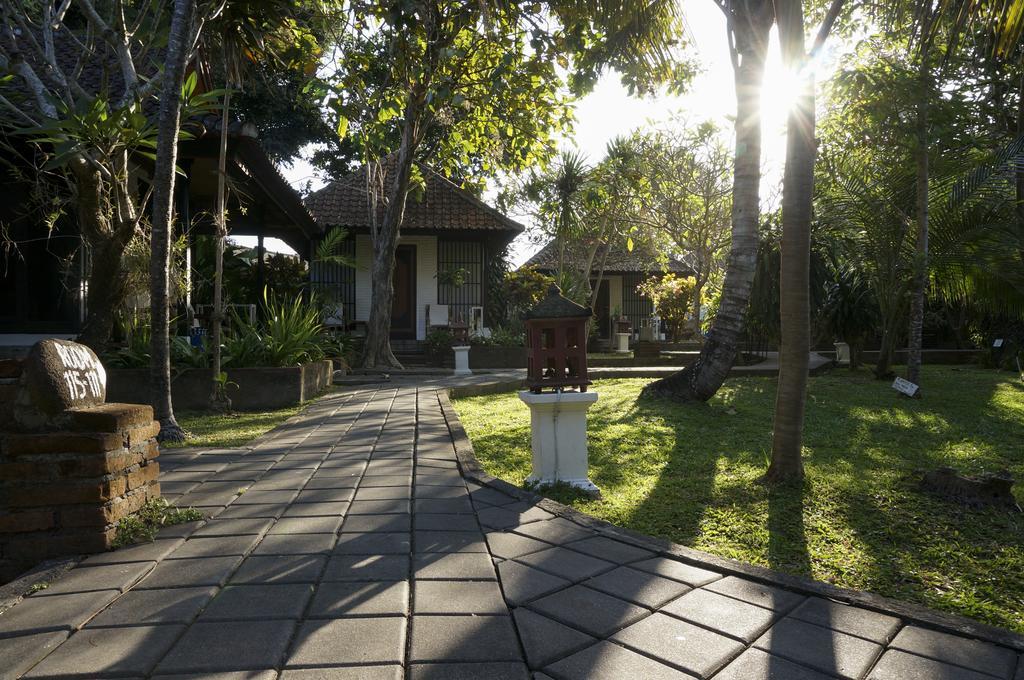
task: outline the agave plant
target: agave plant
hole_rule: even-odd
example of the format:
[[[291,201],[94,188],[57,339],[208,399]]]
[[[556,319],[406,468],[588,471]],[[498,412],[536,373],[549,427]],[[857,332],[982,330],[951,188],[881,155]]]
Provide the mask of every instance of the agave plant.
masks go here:
[[[291,366],[324,358],[320,304],[314,299],[305,302],[300,294],[290,300],[280,299],[270,291],[264,290],[262,320],[252,321],[234,312],[232,327],[225,337],[223,345],[225,357],[224,364],[236,367],[256,366],[279,367]]]

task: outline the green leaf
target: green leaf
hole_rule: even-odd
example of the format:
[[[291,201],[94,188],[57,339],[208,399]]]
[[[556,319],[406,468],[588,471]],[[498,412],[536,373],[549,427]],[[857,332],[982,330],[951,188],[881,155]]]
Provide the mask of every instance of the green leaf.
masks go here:
[[[340,139],[344,139],[347,133],[349,122],[349,120],[344,116],[339,115],[339,118],[337,128],[337,134]]]

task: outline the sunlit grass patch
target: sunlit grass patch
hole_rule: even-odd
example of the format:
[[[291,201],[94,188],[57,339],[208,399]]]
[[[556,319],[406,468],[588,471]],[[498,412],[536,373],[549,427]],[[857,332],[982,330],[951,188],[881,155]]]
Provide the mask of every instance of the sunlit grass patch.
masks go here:
[[[200,412],[184,412],[177,415],[177,421],[190,435],[184,442],[160,444],[165,448],[174,448],[184,446],[197,446],[215,448],[226,448],[243,446],[255,438],[278,426],[301,410],[302,406],[297,405],[278,410],[261,412],[238,412],[227,414],[215,414]]]
[[[966,473],[1007,469],[1024,480],[1024,389],[1016,375],[965,367],[925,367],[922,380],[924,399],[906,399],[865,371],[838,370],[810,381],[805,437],[806,482],[801,488],[767,489],[756,482],[767,466],[775,392],[775,380],[758,378],[732,379],[709,404],[682,404],[637,398],[646,379],[597,381],[592,389],[600,395],[588,418],[591,478],[603,491],[602,499],[589,499],[567,489],[552,489],[549,496],[609,521],[726,557],[923,604],[1024,632],[1024,516],[999,510],[971,510],[918,490],[921,472],[950,464]],[[529,411],[514,393],[456,400],[455,406],[484,467],[493,475],[521,485],[530,471]],[[1024,487],[1017,487],[1018,499],[1024,501]]]

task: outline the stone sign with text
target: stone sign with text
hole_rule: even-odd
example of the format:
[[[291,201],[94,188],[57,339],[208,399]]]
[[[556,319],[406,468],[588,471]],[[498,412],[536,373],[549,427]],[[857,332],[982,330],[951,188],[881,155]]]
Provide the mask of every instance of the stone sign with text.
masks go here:
[[[87,346],[61,339],[46,339],[35,344],[24,361],[21,382],[22,386],[14,416],[24,427],[35,428],[60,417],[68,409],[96,406],[103,404],[106,398],[106,372],[97,355]]]

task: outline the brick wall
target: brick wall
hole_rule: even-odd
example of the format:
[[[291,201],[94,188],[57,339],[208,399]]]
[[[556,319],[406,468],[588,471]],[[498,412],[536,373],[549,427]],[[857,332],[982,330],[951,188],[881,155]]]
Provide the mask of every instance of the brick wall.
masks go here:
[[[149,405],[104,404],[99,406],[70,410],[72,426],[66,431],[42,433],[13,433],[0,435],[0,584],[44,559],[56,556],[103,551],[110,548],[118,520],[138,510],[148,499],[160,496],[157,434],[160,428]]]

